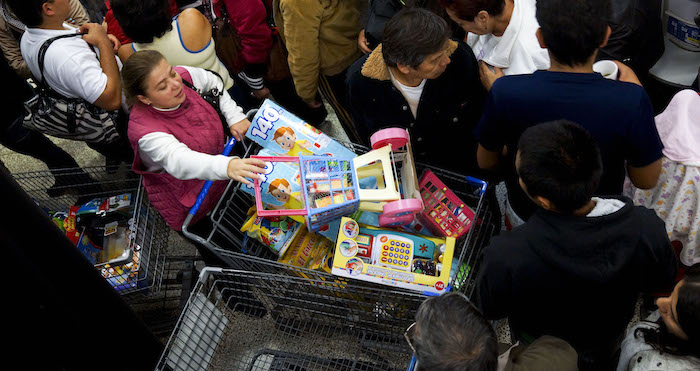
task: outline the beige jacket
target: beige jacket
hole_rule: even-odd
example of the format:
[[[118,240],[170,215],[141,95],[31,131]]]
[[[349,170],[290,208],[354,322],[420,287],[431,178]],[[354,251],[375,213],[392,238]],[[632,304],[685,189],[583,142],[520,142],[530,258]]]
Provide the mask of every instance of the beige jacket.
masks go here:
[[[32,76],[31,72],[23,58],[20,50],[19,39],[15,37],[16,33],[21,35],[25,30],[17,28],[10,24],[4,17],[0,16],[0,48],[8,63],[19,76],[24,78],[28,78]],[[81,25],[90,21],[85,10],[79,0],[69,0],[71,8],[70,18],[74,20],[76,25]]]
[[[298,95],[306,102],[313,102],[316,96],[320,74],[331,76],[340,73],[362,55],[357,46],[357,38],[361,29],[359,19],[362,6],[366,6],[364,0],[274,0],[273,6],[275,23],[279,30],[288,51],[288,62]]]

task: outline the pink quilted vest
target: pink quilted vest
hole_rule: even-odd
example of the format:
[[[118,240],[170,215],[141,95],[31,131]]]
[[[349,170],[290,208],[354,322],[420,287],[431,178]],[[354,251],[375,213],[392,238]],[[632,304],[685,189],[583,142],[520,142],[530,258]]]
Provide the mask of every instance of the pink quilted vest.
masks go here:
[[[151,203],[160,213],[171,228],[180,231],[189,210],[194,204],[205,180],[180,180],[166,173],[153,173],[144,171],[138,149],[138,142],[144,135],[154,132],[162,132],[170,134],[194,151],[215,155],[222,152],[226,141],[218,113],[196,92],[184,85],[186,97],[180,108],[173,111],[163,112],[137,101],[132,108],[128,126],[128,137],[135,154],[133,171],[143,176],[143,183]],[[225,189],[228,181],[215,181],[210,189],[206,198],[191,223],[198,221],[214,208]],[[174,69],[186,80],[191,83],[191,77],[188,71],[180,66]]]

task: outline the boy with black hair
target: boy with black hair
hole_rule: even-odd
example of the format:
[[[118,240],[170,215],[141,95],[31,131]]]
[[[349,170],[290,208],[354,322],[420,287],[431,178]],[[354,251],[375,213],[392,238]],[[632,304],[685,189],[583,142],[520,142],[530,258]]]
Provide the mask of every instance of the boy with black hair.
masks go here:
[[[547,48],[552,66],[548,71],[537,71],[531,75],[505,76],[495,82],[489,95],[483,115],[476,131],[479,142],[477,157],[480,168],[493,169],[503,165],[509,194],[506,215],[511,224],[516,225],[529,218],[536,208],[518,185],[518,177],[514,170],[515,150],[520,134],[531,126],[551,120],[566,119],[577,122],[589,131],[602,151],[603,173],[594,194],[621,194],[626,170],[630,179],[638,188],[649,189],[656,184],[660,171],[662,144],[654,124],[653,110],[649,98],[631,69],[618,62],[621,82],[606,79],[592,70],[598,49],[607,43],[610,32],[607,21],[610,10],[609,0],[537,0],[537,19],[540,25],[536,35],[542,48]]]
[[[579,353],[580,370],[606,370],[614,368],[620,343],[640,292],[656,292],[672,288],[676,272],[676,258],[662,222],[652,210],[632,205],[632,201],[624,197],[593,198],[601,177],[602,169],[601,155],[593,137],[582,126],[562,120],[529,127],[520,137],[516,160],[516,167],[521,188],[539,208],[524,225],[493,238],[485,251],[476,295],[479,306],[489,320],[507,317],[516,337],[525,344],[543,335],[556,336],[570,343]]]

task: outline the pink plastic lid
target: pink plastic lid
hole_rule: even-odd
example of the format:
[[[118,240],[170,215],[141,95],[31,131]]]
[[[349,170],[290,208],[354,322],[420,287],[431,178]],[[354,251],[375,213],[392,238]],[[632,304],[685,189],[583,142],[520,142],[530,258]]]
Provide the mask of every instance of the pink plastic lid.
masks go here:
[[[396,150],[406,145],[410,139],[408,132],[402,128],[386,128],[388,129],[383,129],[376,132],[370,137],[370,142],[373,149],[377,149],[385,146],[388,144],[392,144],[392,150]]]
[[[389,202],[383,206],[383,215],[396,218],[406,215],[411,215],[415,214],[419,212],[423,209],[423,205],[421,200],[417,199],[406,199]]]

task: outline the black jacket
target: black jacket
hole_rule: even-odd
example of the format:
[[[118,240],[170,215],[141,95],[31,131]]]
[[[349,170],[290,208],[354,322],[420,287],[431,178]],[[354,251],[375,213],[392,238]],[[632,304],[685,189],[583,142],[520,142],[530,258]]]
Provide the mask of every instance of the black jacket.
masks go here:
[[[386,23],[397,13],[405,7],[415,7],[424,8],[443,18],[448,24],[451,30],[452,37],[456,39],[464,39],[466,35],[465,31],[450,18],[438,0],[370,0],[369,5],[365,33],[366,38],[370,45],[370,49],[373,49],[383,41],[383,34]]]
[[[354,63],[348,71],[348,81],[350,110],[361,137],[368,139],[377,130],[388,127],[404,127],[410,130],[415,158],[418,161],[472,175],[479,175],[476,164],[476,142],[473,131],[481,115],[486,93],[479,79],[478,66],[471,49],[462,42],[454,42],[451,60],[444,73],[435,79],[426,81],[419,104],[416,118],[414,118],[406,100],[399,90],[392,84],[381,54],[381,46]]]
[[[487,318],[494,319],[508,317],[512,328],[520,339],[533,339],[545,334],[565,339],[579,352],[581,369],[605,369],[616,364],[615,355],[633,313],[638,294],[642,292],[654,292],[672,289],[677,267],[676,257],[666,233],[663,221],[651,210],[633,205],[632,201],[623,197],[626,206],[616,212],[602,217],[579,217],[556,214],[540,209],[522,226],[493,238],[484,252],[484,260],[480,269],[476,300]]]

